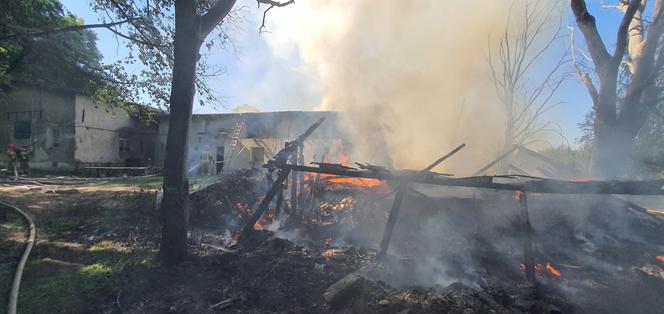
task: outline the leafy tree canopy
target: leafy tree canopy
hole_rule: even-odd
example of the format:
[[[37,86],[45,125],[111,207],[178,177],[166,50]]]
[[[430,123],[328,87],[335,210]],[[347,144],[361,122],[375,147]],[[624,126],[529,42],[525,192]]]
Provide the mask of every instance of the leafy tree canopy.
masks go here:
[[[82,30],[67,32],[57,32],[44,36],[24,36],[33,33],[64,28],[83,24],[83,20],[69,13],[65,13],[59,0],[2,0],[0,4],[0,50],[0,92],[8,92],[18,83],[25,83],[54,88],[71,89],[92,95],[98,88],[103,87],[107,69],[101,65],[101,55],[96,46],[96,36],[92,31]]]

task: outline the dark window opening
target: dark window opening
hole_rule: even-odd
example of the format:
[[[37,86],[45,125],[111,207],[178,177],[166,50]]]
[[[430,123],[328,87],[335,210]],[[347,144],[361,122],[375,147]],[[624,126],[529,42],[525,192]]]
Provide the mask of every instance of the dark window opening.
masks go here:
[[[122,153],[126,153],[130,152],[129,140],[125,139],[120,139],[119,142],[119,152]]]
[[[31,136],[31,121],[27,120],[29,121],[15,121],[14,124],[14,138],[17,139],[29,139]]]
[[[85,109],[82,110],[81,123],[84,123],[85,119]]]
[[[52,135],[52,147],[56,148],[61,146],[60,145],[61,130],[58,128],[52,130],[53,134]]]

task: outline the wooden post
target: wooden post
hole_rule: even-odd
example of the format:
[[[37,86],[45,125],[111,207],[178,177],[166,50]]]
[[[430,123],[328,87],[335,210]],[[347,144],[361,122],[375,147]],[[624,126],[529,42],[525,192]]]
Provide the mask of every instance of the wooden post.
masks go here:
[[[410,186],[410,182],[406,180],[407,181],[401,181],[398,186],[395,195],[395,199],[391,209],[378,252],[377,257],[381,258],[385,256],[390,243],[392,235],[403,199]],[[419,172],[424,175],[427,173],[438,165],[458,152],[467,145],[462,144],[457,147],[445,155],[441,157]]]
[[[261,202],[259,206],[243,229],[242,234],[244,235],[248,234],[252,231],[254,226],[260,219],[267,209],[271,201],[280,189],[282,189],[282,185],[288,176],[291,171],[288,169],[284,169],[279,175],[277,179],[265,196]]]
[[[409,186],[408,182],[404,181],[399,183],[395,194],[395,198],[391,209],[382,239],[379,248],[377,256],[379,259],[385,256],[390,243],[392,234],[395,226],[399,211],[404,198],[406,192]]]
[[[518,198],[520,207],[520,216],[522,229],[523,245],[524,254],[523,259],[523,263],[525,267],[526,280],[530,283],[535,283],[535,274],[533,257],[532,240],[532,230],[529,218],[528,206],[527,201],[527,194],[523,191],[515,191],[515,196]]]
[[[304,212],[306,205],[304,201],[305,193],[304,172],[297,172],[298,176],[298,191],[299,191],[298,195],[297,202],[304,215]],[[298,146],[297,155],[297,159],[298,165],[304,165],[304,145],[302,141]]]
[[[290,185],[291,193],[290,202],[291,200],[291,215],[295,215],[297,213],[298,205],[298,199],[297,201],[298,193],[298,176],[297,172],[292,172]],[[291,156],[291,164],[298,165],[297,162],[298,149],[296,148],[293,152]]]
[[[281,212],[281,208],[283,203],[284,196],[283,189],[283,185],[282,185],[279,190],[277,197],[275,208],[275,219],[279,220]]]

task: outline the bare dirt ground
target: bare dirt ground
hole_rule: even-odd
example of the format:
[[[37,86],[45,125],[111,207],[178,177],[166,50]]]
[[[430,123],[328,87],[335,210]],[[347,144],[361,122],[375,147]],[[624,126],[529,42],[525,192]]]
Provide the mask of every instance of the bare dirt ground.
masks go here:
[[[19,309],[21,313],[50,313],[103,312],[104,303],[111,295],[115,294],[125,279],[129,270],[152,267],[156,250],[155,243],[158,227],[155,220],[153,200],[154,190],[158,183],[155,179],[129,180],[112,182],[92,180],[66,180],[49,178],[18,182],[4,181],[0,186],[0,199],[23,208],[34,218],[37,229],[37,240],[25,271],[20,292]],[[15,213],[2,209],[6,219],[0,219],[0,291],[4,302],[12,275],[27,236],[25,223]]]
[[[160,184],[158,177],[114,180],[81,180],[55,179],[0,183],[0,199],[23,208],[34,217],[38,233],[38,239],[25,272],[19,299],[19,312],[24,313],[214,313],[218,312],[257,313],[314,313],[327,312],[338,313],[397,312],[414,313],[525,312],[535,310],[539,312],[558,312],[561,308],[548,303],[521,305],[514,298],[499,291],[479,291],[456,283],[441,291],[419,288],[395,289],[382,282],[360,279],[340,304],[325,302],[323,295],[329,286],[374,260],[373,252],[348,248],[343,249],[344,254],[330,257],[325,255],[326,248],[304,248],[264,231],[257,232],[255,238],[238,245],[218,241],[230,237],[220,233],[213,220],[195,219],[190,237],[190,259],[176,270],[158,266],[157,257],[160,226],[154,203],[155,190]],[[24,222],[11,212],[1,212],[0,217],[0,295],[5,296],[26,235]],[[220,195],[234,195],[234,191],[223,190]],[[237,184],[226,184],[224,189],[242,186]]]

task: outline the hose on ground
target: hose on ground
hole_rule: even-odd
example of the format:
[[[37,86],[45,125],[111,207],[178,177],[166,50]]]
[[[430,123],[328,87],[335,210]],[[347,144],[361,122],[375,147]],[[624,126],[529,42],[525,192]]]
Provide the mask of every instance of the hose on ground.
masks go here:
[[[0,206],[6,207],[14,210],[24,217],[29,224],[29,229],[30,233],[28,241],[15,272],[11,287],[7,309],[7,314],[16,314],[17,310],[17,304],[19,289],[24,268],[35,241],[36,233],[35,225],[33,221],[26,212],[13,205],[0,201]]]

